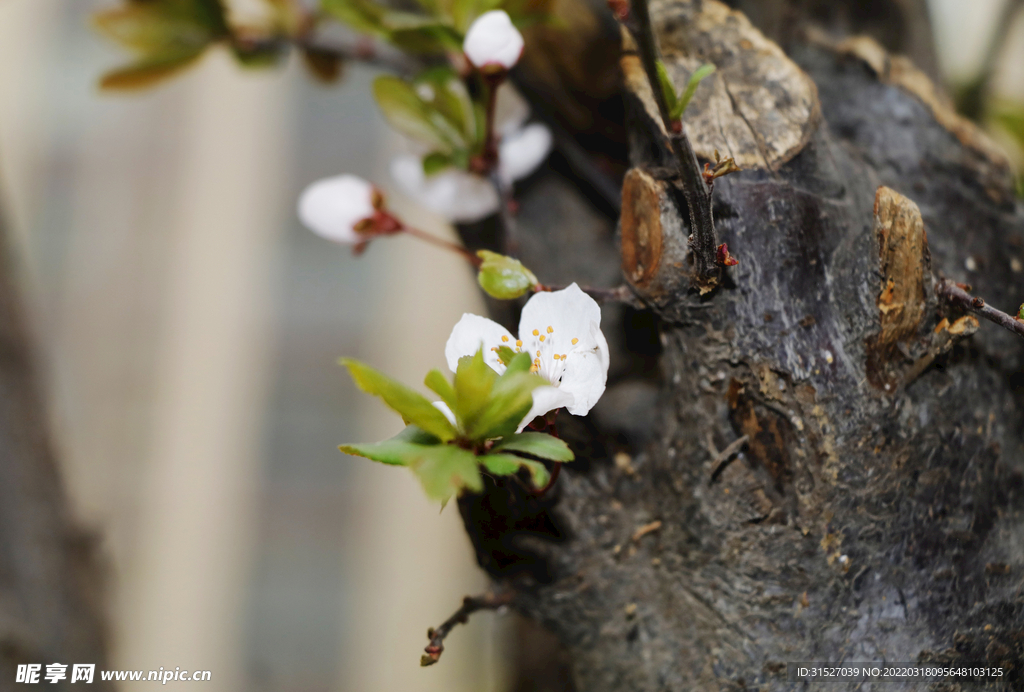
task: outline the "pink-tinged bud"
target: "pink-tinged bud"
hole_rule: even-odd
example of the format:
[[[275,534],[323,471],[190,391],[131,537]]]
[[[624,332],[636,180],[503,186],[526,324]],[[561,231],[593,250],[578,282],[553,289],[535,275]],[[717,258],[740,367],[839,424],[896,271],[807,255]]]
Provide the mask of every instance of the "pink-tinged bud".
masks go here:
[[[467,32],[462,48],[467,58],[476,68],[487,71],[498,69],[509,70],[517,63],[522,53],[524,45],[524,38],[512,23],[508,14],[502,10],[493,10],[483,14],[474,21]]]
[[[364,243],[374,235],[397,232],[401,224],[384,210],[384,199],[382,193],[369,182],[355,175],[341,175],[316,181],[305,189],[300,197],[298,205],[298,215],[303,224],[318,235],[336,242],[354,245]]]

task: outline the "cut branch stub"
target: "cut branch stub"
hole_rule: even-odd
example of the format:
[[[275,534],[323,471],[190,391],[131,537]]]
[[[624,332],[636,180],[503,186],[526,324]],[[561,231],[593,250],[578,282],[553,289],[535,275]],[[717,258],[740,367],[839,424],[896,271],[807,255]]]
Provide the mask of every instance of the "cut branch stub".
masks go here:
[[[690,251],[679,209],[686,206],[672,199],[670,183],[656,178],[642,169],[632,168],[625,176],[622,193],[621,234],[622,269],[626,279],[647,303],[657,305],[687,291],[692,279],[693,269],[686,256]]]
[[[817,90],[812,80],[773,42],[765,37],[741,14],[714,0],[674,2],[651,2],[651,13],[666,69],[677,89],[682,90],[693,73],[704,63],[713,63],[717,71],[702,81],[684,115],[686,129],[698,159],[714,162],[716,149],[724,157],[732,157],[741,169],[768,168],[775,170],[802,150],[809,140],[820,115]],[[658,132],[666,151],[668,134],[661,121],[648,81],[636,53],[630,52],[631,42],[626,38],[624,55],[621,62],[627,88],[644,106],[652,137]]]
[[[880,186],[876,192],[874,208],[874,228],[879,251],[879,263],[882,280],[876,304],[879,311],[880,330],[868,347],[868,375],[874,385],[884,387],[891,380],[892,360],[904,361],[904,357],[898,353],[897,344],[914,339],[920,329],[927,305],[926,280],[930,281],[930,265],[926,234],[920,210],[914,202],[888,187]]]

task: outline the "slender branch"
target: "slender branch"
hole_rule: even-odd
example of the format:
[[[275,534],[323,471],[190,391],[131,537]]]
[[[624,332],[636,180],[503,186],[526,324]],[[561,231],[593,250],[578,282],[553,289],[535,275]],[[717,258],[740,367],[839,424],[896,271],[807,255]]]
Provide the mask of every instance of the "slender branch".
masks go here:
[[[743,435],[728,445],[725,449],[718,453],[712,463],[714,468],[709,479],[709,485],[713,484],[738,453],[747,443],[749,439],[748,435]]]
[[[427,635],[430,641],[424,649],[425,653],[421,658],[421,666],[429,666],[437,663],[444,649],[443,641],[457,624],[466,624],[470,615],[481,610],[495,610],[511,603],[515,595],[515,591],[507,591],[501,594],[486,594],[474,597],[467,596],[463,600],[462,606],[450,617],[438,627],[428,629]]]
[[[936,286],[936,292],[939,297],[950,304],[984,318],[1024,338],[1024,320],[1012,316],[988,305],[983,298],[973,296],[954,282],[947,279],[941,279]]]
[[[483,260],[465,247],[445,240],[411,226],[403,225],[402,230],[410,235],[439,247],[456,253],[462,256],[475,267],[479,268],[482,264]]]
[[[719,282],[719,270],[716,260],[717,240],[711,206],[711,194],[683,125],[672,121],[657,73],[658,51],[653,31],[647,0],[631,0],[631,16],[636,25],[633,33],[641,60],[673,150],[691,223],[691,246],[694,252],[696,273],[695,282],[701,293],[710,292]]]
[[[613,288],[598,288],[585,286],[580,287],[583,292],[588,294],[600,304],[616,302],[638,308],[642,308],[643,304],[636,296],[628,285],[624,284]],[[548,292],[562,290],[565,286],[550,285],[542,284],[537,287],[537,291],[544,291]]]
[[[534,488],[527,491],[530,495],[537,497],[544,495],[555,483],[560,475],[560,471],[562,466],[562,462],[553,462],[553,467],[547,484],[541,488]]]
[[[408,76],[413,75],[423,67],[422,63],[398,51],[384,48],[377,41],[361,39],[353,45],[346,45],[339,42],[329,41],[311,32],[291,39],[292,44],[297,48],[325,53],[352,62],[358,62],[386,69],[395,73]]]

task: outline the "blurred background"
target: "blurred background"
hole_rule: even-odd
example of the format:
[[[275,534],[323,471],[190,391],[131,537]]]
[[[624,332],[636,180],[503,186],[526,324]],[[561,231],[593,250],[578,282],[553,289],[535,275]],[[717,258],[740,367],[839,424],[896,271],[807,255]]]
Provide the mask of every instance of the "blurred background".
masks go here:
[[[462,311],[483,311],[471,274],[460,260],[406,238],[376,242],[361,259],[299,227],[293,210],[299,190],[319,177],[352,171],[388,186],[386,163],[399,147],[370,98],[371,69],[352,65],[342,85],[326,88],[312,84],[294,63],[276,72],[246,73],[217,51],[169,85],[128,96],[100,94],[97,76],[126,57],[88,28],[90,14],[108,3],[91,0],[0,0],[0,208],[11,224],[64,478],[78,522],[98,536],[104,561],[111,626],[111,669],[211,669],[216,691],[498,692],[511,688],[509,662],[515,639],[507,618],[484,613],[449,637],[443,662],[426,670],[417,665],[427,626],[439,624],[466,595],[486,588],[454,506],[440,514],[408,473],[343,456],[335,449],[340,442],[377,440],[398,431],[402,422],[375,399],[356,391],[336,361],[342,355],[356,356],[406,382],[417,383],[431,366],[444,368],[443,344]],[[950,83],[967,82],[980,66],[1003,3],[999,0],[932,0],[933,20],[941,66]],[[1013,26],[993,86],[1002,97],[1024,102],[1024,25]],[[396,206],[436,233],[452,230],[395,195]]]

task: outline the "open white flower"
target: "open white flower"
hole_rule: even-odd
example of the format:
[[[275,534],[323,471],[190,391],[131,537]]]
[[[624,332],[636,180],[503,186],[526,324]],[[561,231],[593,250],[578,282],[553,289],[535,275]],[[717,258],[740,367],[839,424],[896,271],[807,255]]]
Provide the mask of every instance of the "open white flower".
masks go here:
[[[532,370],[546,379],[552,385],[539,387],[533,391],[533,406],[520,425],[520,430],[536,417],[563,406],[573,415],[586,415],[605,391],[609,362],[608,345],[600,328],[601,312],[596,302],[574,283],[561,291],[536,293],[526,304],[521,314],[518,339],[514,338],[505,328],[490,319],[466,313],[454,327],[445,348],[445,355],[450,369],[455,372],[460,358],[475,353],[483,345],[485,362],[500,375],[505,369],[496,352],[497,347],[505,345],[518,352],[529,352],[533,358]]]
[[[467,32],[463,46],[464,53],[470,62],[479,69],[494,67],[508,70],[517,63],[522,53],[524,45],[523,37],[513,24],[508,14],[502,10],[492,10],[481,15],[472,23]]]
[[[301,195],[298,204],[298,215],[303,224],[318,235],[333,241],[348,244],[356,244],[365,240],[366,236],[355,229],[369,224],[378,211],[374,203],[380,199],[379,194],[372,184],[357,176],[345,174],[316,181],[307,187]]]

